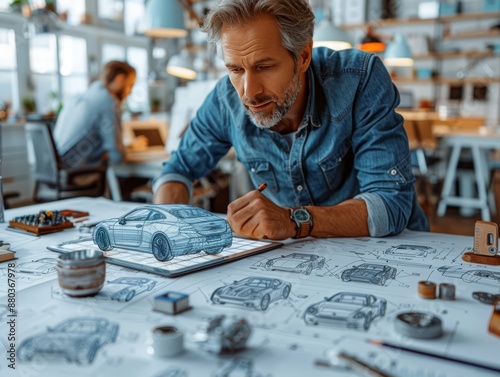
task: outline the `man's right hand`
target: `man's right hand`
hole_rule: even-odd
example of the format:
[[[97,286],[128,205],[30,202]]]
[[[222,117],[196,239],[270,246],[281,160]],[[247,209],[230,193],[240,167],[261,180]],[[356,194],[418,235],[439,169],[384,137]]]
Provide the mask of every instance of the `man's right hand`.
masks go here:
[[[179,182],[168,182],[160,186],[160,187],[155,194],[153,199],[153,203],[156,204],[174,203],[177,204],[189,204],[189,194],[188,190],[184,184]]]

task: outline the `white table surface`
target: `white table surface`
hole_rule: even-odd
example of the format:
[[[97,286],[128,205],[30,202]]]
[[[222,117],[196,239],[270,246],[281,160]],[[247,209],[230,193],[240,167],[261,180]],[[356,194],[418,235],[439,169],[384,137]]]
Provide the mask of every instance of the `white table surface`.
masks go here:
[[[56,272],[33,274],[22,272],[26,264],[45,258],[57,258],[58,254],[48,251],[45,247],[78,237],[80,233],[75,229],[38,237],[5,231],[6,224],[0,224],[0,239],[10,242],[18,257],[14,262],[16,273],[16,337],[14,346],[17,350],[28,337],[42,334],[66,320],[79,317],[104,318],[120,327],[116,340],[101,345],[92,363],[79,365],[58,354],[51,356],[38,353],[31,362],[16,361],[15,370],[7,367],[6,350],[0,360],[0,376],[144,376],[148,377],[171,376],[350,376],[354,373],[315,365],[316,360],[327,360],[333,349],[345,350],[398,376],[493,376],[498,374],[405,353],[390,351],[367,344],[366,339],[379,339],[458,358],[465,358],[499,367],[500,338],[487,333],[487,326],[493,307],[474,301],[470,295],[475,291],[500,292],[500,278],[474,278],[474,271],[491,271],[500,274],[500,268],[463,263],[459,256],[474,243],[471,237],[405,231],[397,237],[379,238],[310,239],[286,243],[282,248],[242,260],[174,279],[165,278],[107,264],[107,282],[98,296],[78,299],[64,296],[58,285]],[[340,292],[351,292],[372,295],[388,303],[384,315],[376,314],[370,319],[368,331],[328,325],[307,325],[303,317],[307,307]],[[248,349],[235,355],[218,356],[201,351],[190,337],[206,317],[218,314],[235,315],[246,317],[254,329]],[[217,305],[210,301],[211,294],[218,288],[250,276],[271,277],[290,283],[292,287],[289,297],[276,300],[264,311],[229,304]],[[100,198],[79,198],[5,211],[7,220],[17,215],[34,213],[41,209],[72,209],[90,211],[90,222],[119,216],[137,205]],[[444,336],[433,340],[416,340],[403,337],[394,331],[394,320],[397,314],[411,310],[425,311],[439,316],[443,320]],[[173,325],[185,333],[185,353],[165,360],[147,354],[148,335],[153,327],[165,324]],[[264,263],[292,252],[315,254],[325,259],[324,267],[313,269],[310,274],[267,270]],[[397,274],[383,285],[353,281],[341,281],[342,271],[363,263],[388,265],[397,269]],[[119,277],[142,277],[155,282],[153,290],[139,293],[129,302],[113,301],[104,295],[111,287],[110,281]],[[192,309],[177,316],[170,316],[152,311],[152,298],[167,291],[189,293]],[[426,279],[439,283],[454,283],[457,288],[457,301],[422,300],[417,293],[417,282]],[[425,258],[389,255],[384,251],[401,244],[415,244],[432,247],[432,251]],[[7,306],[7,262],[0,265],[0,309]],[[3,310],[0,331],[0,349],[9,347],[6,322],[9,318]],[[438,267],[454,267],[445,272]]]

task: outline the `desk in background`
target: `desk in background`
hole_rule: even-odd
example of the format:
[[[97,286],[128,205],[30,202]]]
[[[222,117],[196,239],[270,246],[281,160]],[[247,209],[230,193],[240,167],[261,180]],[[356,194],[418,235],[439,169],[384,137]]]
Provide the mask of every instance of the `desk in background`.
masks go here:
[[[122,376],[156,377],[169,375],[196,377],[241,375],[254,376],[355,376],[352,372],[318,366],[317,361],[326,359],[333,349],[345,350],[372,364],[387,368],[394,376],[497,376],[481,370],[405,353],[389,351],[366,343],[366,339],[378,339],[457,358],[469,359],[499,367],[500,338],[487,333],[487,326],[493,307],[474,301],[470,295],[475,291],[500,292],[500,268],[462,263],[459,255],[474,243],[471,237],[405,231],[397,237],[379,238],[308,239],[290,242],[280,249],[174,279],[170,279],[108,264],[106,282],[98,296],[77,299],[66,297],[58,286],[54,262],[58,254],[45,250],[47,246],[74,239],[81,234],[74,229],[37,238],[6,231],[5,224],[0,224],[1,239],[10,242],[18,257],[16,263],[16,350],[29,336],[46,334],[46,347],[54,353],[48,356],[35,352],[31,363],[17,359],[16,370],[7,369],[5,356],[0,359],[1,376]],[[234,355],[217,356],[199,350],[190,337],[206,317],[220,314],[245,316],[254,328],[247,350]],[[214,304],[210,298],[216,289],[252,276],[275,279],[292,284],[288,297],[275,295],[266,311],[230,304]],[[70,209],[90,211],[92,221],[121,215],[137,204],[94,198],[80,198],[6,211],[6,219],[44,209]],[[433,340],[416,340],[403,337],[394,331],[394,318],[401,312],[411,310],[426,311],[439,316],[444,322],[444,336]],[[147,335],[154,326],[171,324],[186,333],[185,353],[169,359],[159,359],[147,354]],[[153,297],[166,291],[188,292],[192,309],[174,317],[151,311]],[[457,285],[457,301],[425,300],[417,296],[417,282],[426,279],[438,283],[445,282]],[[370,282],[350,281],[343,272],[350,269],[363,268],[363,264],[387,265],[387,274]],[[59,326],[66,321],[76,325],[81,318],[98,319],[103,327],[98,329],[79,327],[57,338]],[[318,256],[320,263],[291,267],[281,263],[283,257],[293,253]],[[7,263],[0,265],[0,308],[7,309]],[[366,298],[364,302],[338,303],[324,299],[344,292],[348,295],[356,294]],[[397,253],[401,244],[426,245],[424,256]],[[136,290],[130,301],[112,299],[120,289]],[[78,342],[79,333],[99,332],[101,342],[92,343],[90,335]],[[2,326],[0,347],[7,347],[7,326]],[[322,313],[307,308],[322,302]],[[4,309],[0,314],[4,323],[8,320]],[[249,295],[257,295],[259,291],[255,288]],[[79,362],[75,361],[73,352],[77,352]],[[338,321],[328,320],[336,314]],[[320,323],[314,326],[314,317]]]

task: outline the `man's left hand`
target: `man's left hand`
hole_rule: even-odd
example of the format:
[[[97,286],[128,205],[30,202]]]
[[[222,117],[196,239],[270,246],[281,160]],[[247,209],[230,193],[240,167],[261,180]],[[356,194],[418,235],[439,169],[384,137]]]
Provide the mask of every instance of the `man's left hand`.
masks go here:
[[[290,217],[290,210],[276,205],[257,190],[253,190],[244,196],[230,203],[228,207],[227,220],[231,227],[233,232],[241,236],[256,239],[270,239],[279,240],[289,238],[295,236],[295,223]]]

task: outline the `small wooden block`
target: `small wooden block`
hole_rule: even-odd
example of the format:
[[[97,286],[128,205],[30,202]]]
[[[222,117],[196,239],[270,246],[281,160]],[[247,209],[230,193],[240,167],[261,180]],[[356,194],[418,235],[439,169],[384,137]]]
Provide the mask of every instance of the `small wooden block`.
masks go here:
[[[482,264],[491,265],[500,265],[500,256],[487,256],[475,254],[474,252],[467,252],[462,255],[462,258],[465,262]]]
[[[491,316],[489,324],[489,329],[488,327],[489,332],[497,336],[500,336],[500,300],[497,300],[494,304],[492,316]]]

